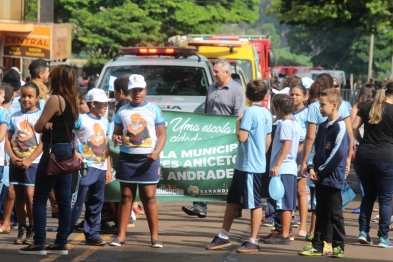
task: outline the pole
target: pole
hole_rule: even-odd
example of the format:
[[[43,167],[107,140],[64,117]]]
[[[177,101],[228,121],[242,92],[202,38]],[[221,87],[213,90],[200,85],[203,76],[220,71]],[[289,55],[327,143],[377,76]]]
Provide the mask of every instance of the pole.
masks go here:
[[[350,76],[350,89],[353,90],[354,89],[353,82],[353,73],[351,73]]]
[[[41,0],[38,0],[37,7],[38,8],[37,13],[37,22],[39,25],[40,21],[40,14],[41,4]]]
[[[393,54],[392,57],[391,70],[390,79],[393,80]]]
[[[372,35],[371,33],[370,39],[370,43],[369,58],[368,73],[368,77],[367,81],[369,81],[372,77],[372,70],[373,54],[374,37],[373,33]]]

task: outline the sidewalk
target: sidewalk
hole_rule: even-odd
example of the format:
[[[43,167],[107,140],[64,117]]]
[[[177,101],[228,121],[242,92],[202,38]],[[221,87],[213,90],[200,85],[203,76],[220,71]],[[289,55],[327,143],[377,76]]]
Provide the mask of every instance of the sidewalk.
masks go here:
[[[311,258],[296,255],[308,243],[302,238],[296,238],[290,245],[272,246],[260,243],[261,251],[257,253],[247,254],[237,254],[236,250],[247,237],[250,230],[249,219],[250,215],[247,210],[243,210],[243,217],[235,220],[230,233],[230,237],[233,245],[223,250],[211,251],[205,250],[205,246],[217,235],[220,229],[225,208],[225,202],[209,203],[208,217],[204,218],[191,217],[182,212],[181,206],[191,204],[187,203],[159,203],[159,226],[160,238],[164,245],[164,249],[154,249],[150,247],[150,239],[148,227],[145,217],[138,217],[133,228],[129,228],[126,245],[119,247],[93,247],[84,245],[84,233],[74,233],[70,236],[69,255],[65,256],[56,255],[40,256],[30,256],[18,255],[17,250],[23,246],[11,244],[17,235],[17,230],[13,229],[10,235],[0,235],[0,253],[1,261],[43,261],[47,262],[56,261],[175,261],[185,261],[189,262],[198,261],[252,261],[261,260],[266,261],[291,262],[312,260],[325,261],[331,261],[330,257]],[[360,205],[359,198],[349,204],[348,210],[344,211],[347,238],[345,250],[345,261],[392,261],[393,251],[383,248],[378,248],[375,244],[370,247],[361,246],[357,242],[355,237],[358,233],[357,215],[351,213],[351,210]],[[379,224],[371,222],[371,235],[375,243],[377,242],[376,231]],[[56,232],[47,232],[47,244],[52,243],[55,237]],[[260,227],[260,236],[270,233],[270,228]],[[47,226],[56,226],[57,221],[49,217]],[[101,235],[108,242],[115,236],[111,235]],[[295,236],[298,229],[294,229]]]

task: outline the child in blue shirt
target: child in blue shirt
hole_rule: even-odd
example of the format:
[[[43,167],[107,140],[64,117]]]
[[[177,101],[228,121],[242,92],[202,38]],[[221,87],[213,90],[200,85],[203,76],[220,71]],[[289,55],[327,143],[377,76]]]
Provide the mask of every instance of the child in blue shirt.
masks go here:
[[[111,180],[111,165],[108,140],[108,121],[104,116],[108,107],[108,103],[112,99],[108,99],[104,91],[100,89],[93,88],[86,94],[85,99],[90,111],[86,114],[80,114],[78,120],[75,125],[75,143],[77,150],[77,156],[87,163],[88,169],[86,174],[82,176],[79,185],[78,196],[73,208],[70,232],[71,233],[82,211],[87,192],[89,189],[89,197],[86,203],[85,220],[83,224],[83,228],[87,245],[101,246],[107,244],[100,237],[99,232],[101,221],[101,212],[104,199],[105,184],[108,184]]]
[[[273,100],[273,104],[276,114],[277,119],[281,119],[283,121],[278,125],[273,142],[270,166],[270,176],[279,176],[284,185],[285,193],[282,199],[276,202],[276,210],[280,211],[281,225],[281,232],[268,239],[264,239],[265,244],[290,244],[289,230],[293,211],[296,210],[297,182],[297,177],[298,169],[296,161],[298,151],[302,150],[302,143],[304,139],[304,133],[299,123],[293,119],[292,114],[294,107],[294,102],[292,98],[283,94],[277,94]]]
[[[326,121],[320,124],[318,130],[315,141],[315,155],[312,156],[312,162],[308,164],[307,171],[309,172],[311,180],[315,183],[317,204],[316,209],[316,223],[314,235],[312,243],[303,249],[299,254],[307,256],[322,256],[324,244],[323,242],[327,232],[327,226],[328,222],[332,223],[333,227],[332,241],[333,245],[332,257],[344,257],[344,244],[345,238],[344,219],[342,211],[342,206],[341,189],[343,188],[346,175],[346,158],[350,143],[350,138],[343,120],[339,115],[339,109],[342,99],[340,92],[333,88],[322,91],[320,99],[320,109],[322,116],[329,118]]]
[[[250,238],[243,243],[241,247],[236,250],[240,253],[249,252],[258,252],[259,248],[257,236],[259,231],[262,216],[261,189],[261,183],[262,175],[266,169],[265,154],[271,143],[272,117],[270,113],[262,104],[267,91],[267,87],[262,80],[252,80],[247,84],[246,97],[250,100],[251,106],[245,109],[244,113],[239,116],[236,122],[236,134],[239,142],[234,173],[227,197],[227,204],[222,227],[219,233],[205,249],[211,250],[220,249],[231,245],[229,238],[229,232],[238,209],[240,207],[251,210],[251,231]]]

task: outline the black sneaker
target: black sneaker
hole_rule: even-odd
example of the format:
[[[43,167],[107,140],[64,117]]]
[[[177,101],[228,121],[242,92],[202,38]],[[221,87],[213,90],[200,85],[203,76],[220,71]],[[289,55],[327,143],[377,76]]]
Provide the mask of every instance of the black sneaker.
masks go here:
[[[27,230],[27,234],[26,238],[23,242],[23,244],[27,244],[30,245],[34,243],[34,238],[33,240],[35,233],[32,226],[30,226]]]
[[[84,231],[83,226],[84,228],[84,221],[83,219],[80,223],[74,226],[74,230],[79,231]]]
[[[254,244],[248,240],[244,242],[241,247],[236,250],[239,253],[244,253],[255,252],[259,252],[259,246]]]
[[[14,244],[23,244],[24,240],[25,241],[27,234],[27,230],[25,226],[20,225],[18,229],[18,234],[17,238],[14,242]]]
[[[221,238],[217,235],[210,244],[206,246],[206,249],[209,250],[214,250],[227,247],[231,245],[231,243],[229,239],[223,239]]]
[[[102,239],[100,238],[102,237],[96,236],[98,237],[94,237],[90,239],[86,239],[85,244],[87,245],[98,246],[102,246],[106,245],[106,242]]]
[[[68,255],[68,249],[67,245],[58,245],[52,244],[47,246],[46,249],[47,254],[55,254],[64,255]]]
[[[29,246],[19,249],[18,252],[19,254],[30,255],[47,255],[47,251],[44,245],[38,245],[40,246],[31,247],[34,245],[29,245]]]
[[[198,216],[200,218],[205,218],[206,216],[206,212],[199,208],[194,206],[190,207],[187,207],[183,206],[182,209],[187,215],[194,216]]]
[[[273,237],[266,239],[263,240],[264,243],[269,244],[278,244],[289,245],[290,243],[290,238],[289,236],[285,238],[282,235],[278,234]]]

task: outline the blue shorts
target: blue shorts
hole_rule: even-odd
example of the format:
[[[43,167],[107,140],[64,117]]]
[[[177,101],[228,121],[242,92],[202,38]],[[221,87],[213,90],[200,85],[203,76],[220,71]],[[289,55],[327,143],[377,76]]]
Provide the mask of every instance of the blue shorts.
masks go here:
[[[35,181],[38,164],[38,163],[31,164],[27,170],[26,170],[16,167],[10,160],[9,165],[9,178],[10,184],[28,186],[35,186]]]
[[[130,183],[151,184],[155,184],[159,182],[160,176],[159,172],[160,166],[160,157],[155,161],[148,160],[148,155],[134,154],[129,154],[120,152],[117,163],[116,168],[116,180],[117,180],[123,183]]]
[[[262,207],[261,196],[261,187],[262,173],[251,173],[240,171],[235,169],[231,184],[228,191],[227,199],[227,203],[237,203],[241,204],[241,207],[245,209],[254,209]]]
[[[296,210],[297,190],[297,176],[289,174],[282,174],[281,173],[280,178],[284,186],[285,191],[284,195],[282,199],[278,201],[276,201],[276,209],[278,210],[291,211]]]

